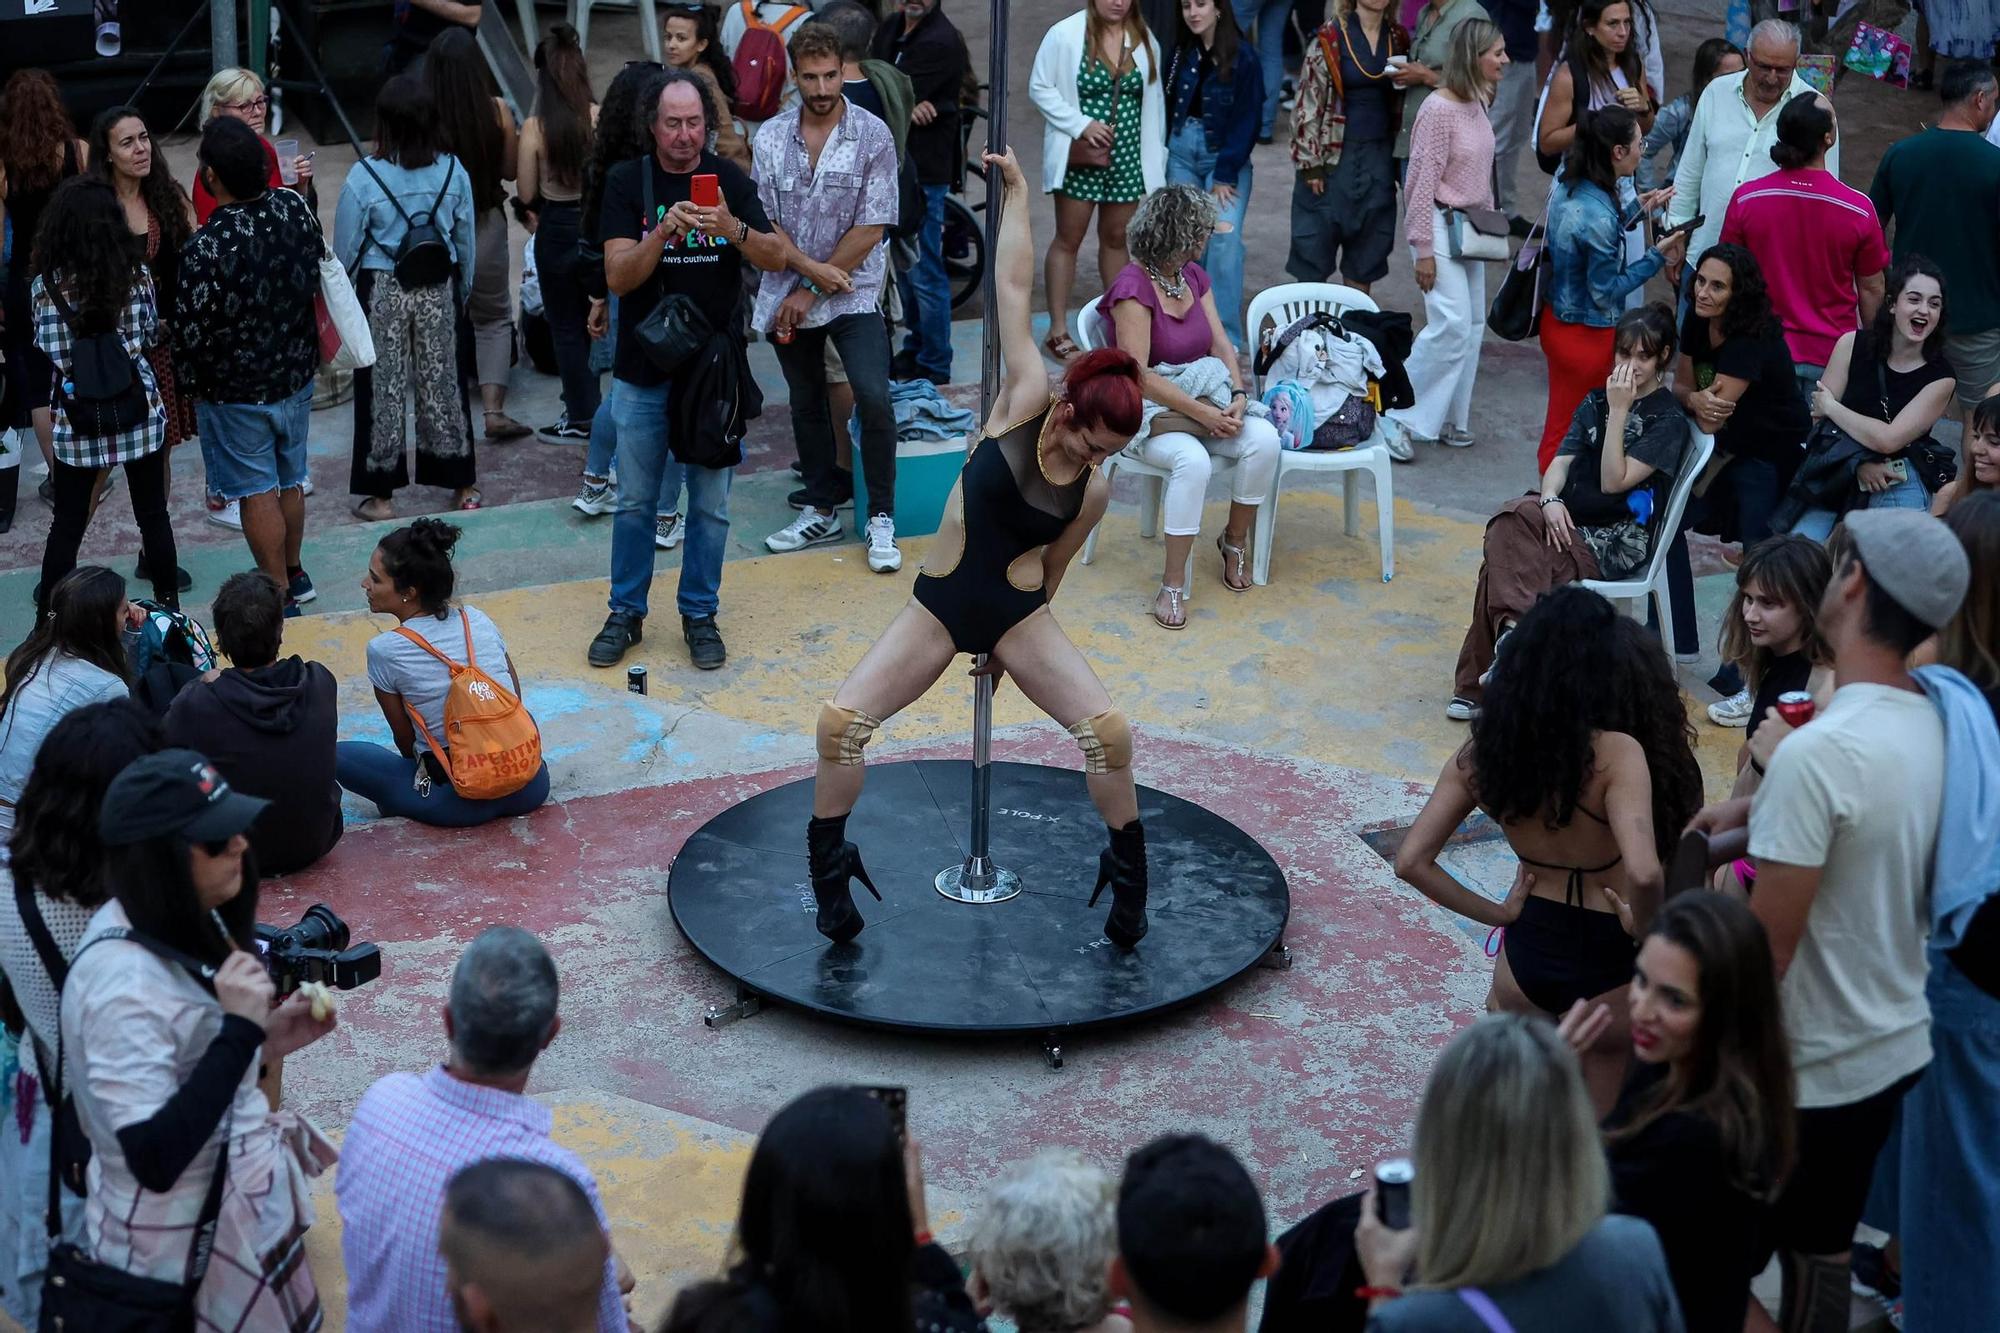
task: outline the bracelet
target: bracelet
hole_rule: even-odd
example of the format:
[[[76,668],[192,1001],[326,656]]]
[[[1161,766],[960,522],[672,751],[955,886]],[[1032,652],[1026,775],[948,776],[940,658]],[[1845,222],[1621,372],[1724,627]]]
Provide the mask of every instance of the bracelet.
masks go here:
[[[927,1230],[916,1233],[914,1240],[915,1246],[920,1249],[928,1246],[934,1243],[933,1233]]]
[[[1237,397],[1243,397],[1247,398],[1247,391],[1241,387],[1233,388],[1231,396],[1232,400]]]
[[[1544,508],[1552,504],[1563,503],[1561,495],[1541,497],[1538,501],[1538,505]]]
[[[739,231],[738,244],[741,245],[747,242],[747,238],[750,231],[747,220],[739,220]]]
[[[1766,775],[1766,771],[1763,765],[1753,755],[1750,761],[1750,765],[1757,775],[1761,777]]]
[[[1357,1299],[1364,1301],[1372,1301],[1378,1299],[1397,1299],[1403,1294],[1402,1289],[1391,1286],[1364,1285],[1355,1289],[1354,1294]]]

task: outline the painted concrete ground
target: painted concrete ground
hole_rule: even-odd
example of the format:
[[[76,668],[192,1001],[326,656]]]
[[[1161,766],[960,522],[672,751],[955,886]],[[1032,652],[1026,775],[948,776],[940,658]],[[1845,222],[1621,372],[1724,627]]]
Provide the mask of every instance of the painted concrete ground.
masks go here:
[[[1479,524],[1399,502],[1396,580],[1381,583],[1368,502],[1357,539],[1341,535],[1338,494],[1307,485],[1283,495],[1271,586],[1238,596],[1222,588],[1213,557],[1198,560],[1189,628],[1170,636],[1146,617],[1160,548],[1137,537],[1134,495],[1114,503],[1095,565],[1071,572],[1056,611],[1137,725],[1141,780],[1208,806],[1255,834],[1291,878],[1290,972],[1262,972],[1160,1023],[1072,1040],[1065,1069],[1052,1073],[1034,1041],[948,1043],[877,1036],[776,1010],[716,1032],[700,1016],[733,992],[674,931],[664,898],[664,876],[684,838],[728,804],[807,772],[814,710],[905,598],[925,541],[909,540],[902,576],[869,575],[853,543],[783,558],[761,554],[761,536],[788,519],[783,402],[763,421],[737,487],[722,622],[732,660],[715,674],[689,669],[669,601],[678,554],[660,555],[648,641],[628,660],[649,666],[650,693],[628,693],[623,672],[590,670],[582,651],[603,617],[608,525],[569,510],[577,452],[528,443],[482,455],[488,508],[464,516],[463,591],[502,625],[544,733],[555,795],[545,810],[506,825],[454,834],[383,820],[353,801],[347,835],[323,865],[268,888],[266,919],[283,919],[322,899],[385,949],[384,979],[346,998],[341,1031],[287,1068],[287,1099],[337,1133],[372,1079],[440,1057],[439,1006],[456,953],[486,923],[518,921],[549,941],[565,979],[564,1033],[537,1068],[533,1089],[558,1107],[558,1129],[600,1172],[620,1246],[641,1279],[640,1313],[655,1316],[678,1286],[722,1261],[740,1173],[761,1123],[795,1093],[827,1081],[907,1083],[948,1235],[985,1180],[1038,1145],[1075,1144],[1110,1164],[1153,1133],[1194,1126],[1232,1145],[1254,1166],[1278,1221],[1296,1217],[1403,1140],[1436,1047],[1481,1007],[1487,967],[1476,936],[1398,882],[1360,834],[1411,819],[1462,730],[1441,715],[1478,554]],[[309,561],[323,592],[311,615],[288,625],[288,648],[326,662],[340,679],[344,736],[387,737],[362,671],[366,641],[385,626],[362,612],[355,580],[381,528],[344,517],[345,408],[317,416]],[[957,672],[886,729],[872,758],[963,754],[971,701]],[[998,755],[1073,767],[1074,746],[1008,688],[997,705]],[[0,548],[0,632],[15,636],[44,522],[32,498]],[[195,521],[181,525],[199,611],[221,577],[247,563],[237,537]],[[344,1301],[330,1178],[312,1240],[316,1270],[336,1312]],[[529,377],[517,397],[527,419],[554,414],[549,385]],[[1735,737],[1703,727],[1703,756],[1718,784]],[[124,569],[134,541],[113,522],[92,537]],[[193,505],[195,460],[182,487]]]

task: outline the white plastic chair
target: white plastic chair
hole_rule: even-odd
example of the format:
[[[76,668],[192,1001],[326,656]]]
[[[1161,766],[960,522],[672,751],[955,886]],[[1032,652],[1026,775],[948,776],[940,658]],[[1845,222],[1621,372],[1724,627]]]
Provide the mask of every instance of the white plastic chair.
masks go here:
[[[1666,573],[1666,560],[1693,488],[1712,455],[1715,443],[1712,435],[1694,430],[1681,467],[1669,490],[1665,511],[1656,530],[1647,570],[1639,577],[1620,581],[1584,580],[1580,584],[1619,604],[1628,613],[1650,596],[1657,610],[1660,637],[1670,656],[1676,641]]]
[[[641,35],[649,58],[656,63],[662,61],[660,25],[655,14],[654,0],[569,0],[570,24],[577,31],[579,45],[588,52],[590,12],[594,5],[625,9],[637,8],[640,17]],[[529,49],[532,53],[535,38],[531,40]],[[530,0],[519,0],[522,5],[530,4]]]
[[[1393,487],[1385,426],[1380,421],[1368,442],[1349,451],[1282,450],[1272,490],[1266,502],[1258,508],[1254,532],[1254,583],[1267,584],[1274,541],[1279,491],[1287,474],[1343,472],[1344,531],[1349,537],[1358,535],[1357,473],[1365,470],[1373,476],[1378,513],[1378,534],[1383,582],[1392,580],[1394,572]],[[1375,312],[1380,308],[1367,294],[1338,284],[1297,282],[1278,285],[1258,293],[1249,304],[1246,327],[1253,348],[1258,345],[1267,317],[1279,331],[1310,312],[1351,310]],[[1266,386],[1258,376],[1257,393],[1260,398]]]
[[[1141,492],[1139,515],[1141,537],[1154,538],[1161,530],[1164,501],[1164,486],[1171,472],[1141,460],[1131,451],[1148,436],[1141,434],[1133,439],[1124,449],[1106,459],[1099,467],[1108,483],[1119,472],[1129,472],[1141,479]],[[1104,346],[1099,315],[1100,298],[1094,298],[1078,312],[1075,342],[1085,352]],[[1087,538],[1080,558],[1083,565],[1092,563],[1097,538],[1103,527],[1101,520]],[[1194,550],[1191,546],[1184,572],[1182,589],[1187,601],[1192,599]],[[1212,476],[1225,474],[1236,466],[1236,459],[1212,455]],[[1253,582],[1262,583],[1266,580],[1253,574]]]

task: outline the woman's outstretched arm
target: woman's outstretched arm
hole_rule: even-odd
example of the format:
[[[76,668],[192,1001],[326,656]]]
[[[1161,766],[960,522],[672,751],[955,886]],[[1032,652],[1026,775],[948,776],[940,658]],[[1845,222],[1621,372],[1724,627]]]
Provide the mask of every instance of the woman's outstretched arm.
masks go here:
[[[1030,201],[1026,179],[1011,149],[1002,154],[984,153],[990,180],[996,171],[1002,183],[999,234],[995,257],[996,304],[991,316],[1001,349],[1001,370],[991,418],[986,424],[987,433],[996,433],[1043,409],[1049,394],[1049,377],[1032,330],[1031,311],[1035,256],[1028,213]]]

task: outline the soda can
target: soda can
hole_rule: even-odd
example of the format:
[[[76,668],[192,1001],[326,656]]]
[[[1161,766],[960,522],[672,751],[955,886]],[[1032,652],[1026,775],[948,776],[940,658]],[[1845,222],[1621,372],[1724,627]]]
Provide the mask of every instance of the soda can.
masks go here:
[[[1409,1158],[1391,1158],[1376,1164],[1374,1176],[1378,1216],[1385,1227],[1394,1230],[1408,1229],[1411,1225],[1410,1206],[1410,1189],[1414,1176],[1414,1166]]]
[[[647,694],[647,669],[642,665],[634,665],[628,669],[627,678],[628,691],[636,694],[643,695]]]
[[[774,343],[781,345],[788,345],[793,341],[794,331],[791,327],[780,326],[774,329],[772,336]]]
[[[1780,718],[1790,727],[1797,728],[1811,721],[1817,711],[1811,694],[1804,691],[1789,691],[1780,695],[1776,702],[1776,710]]]

